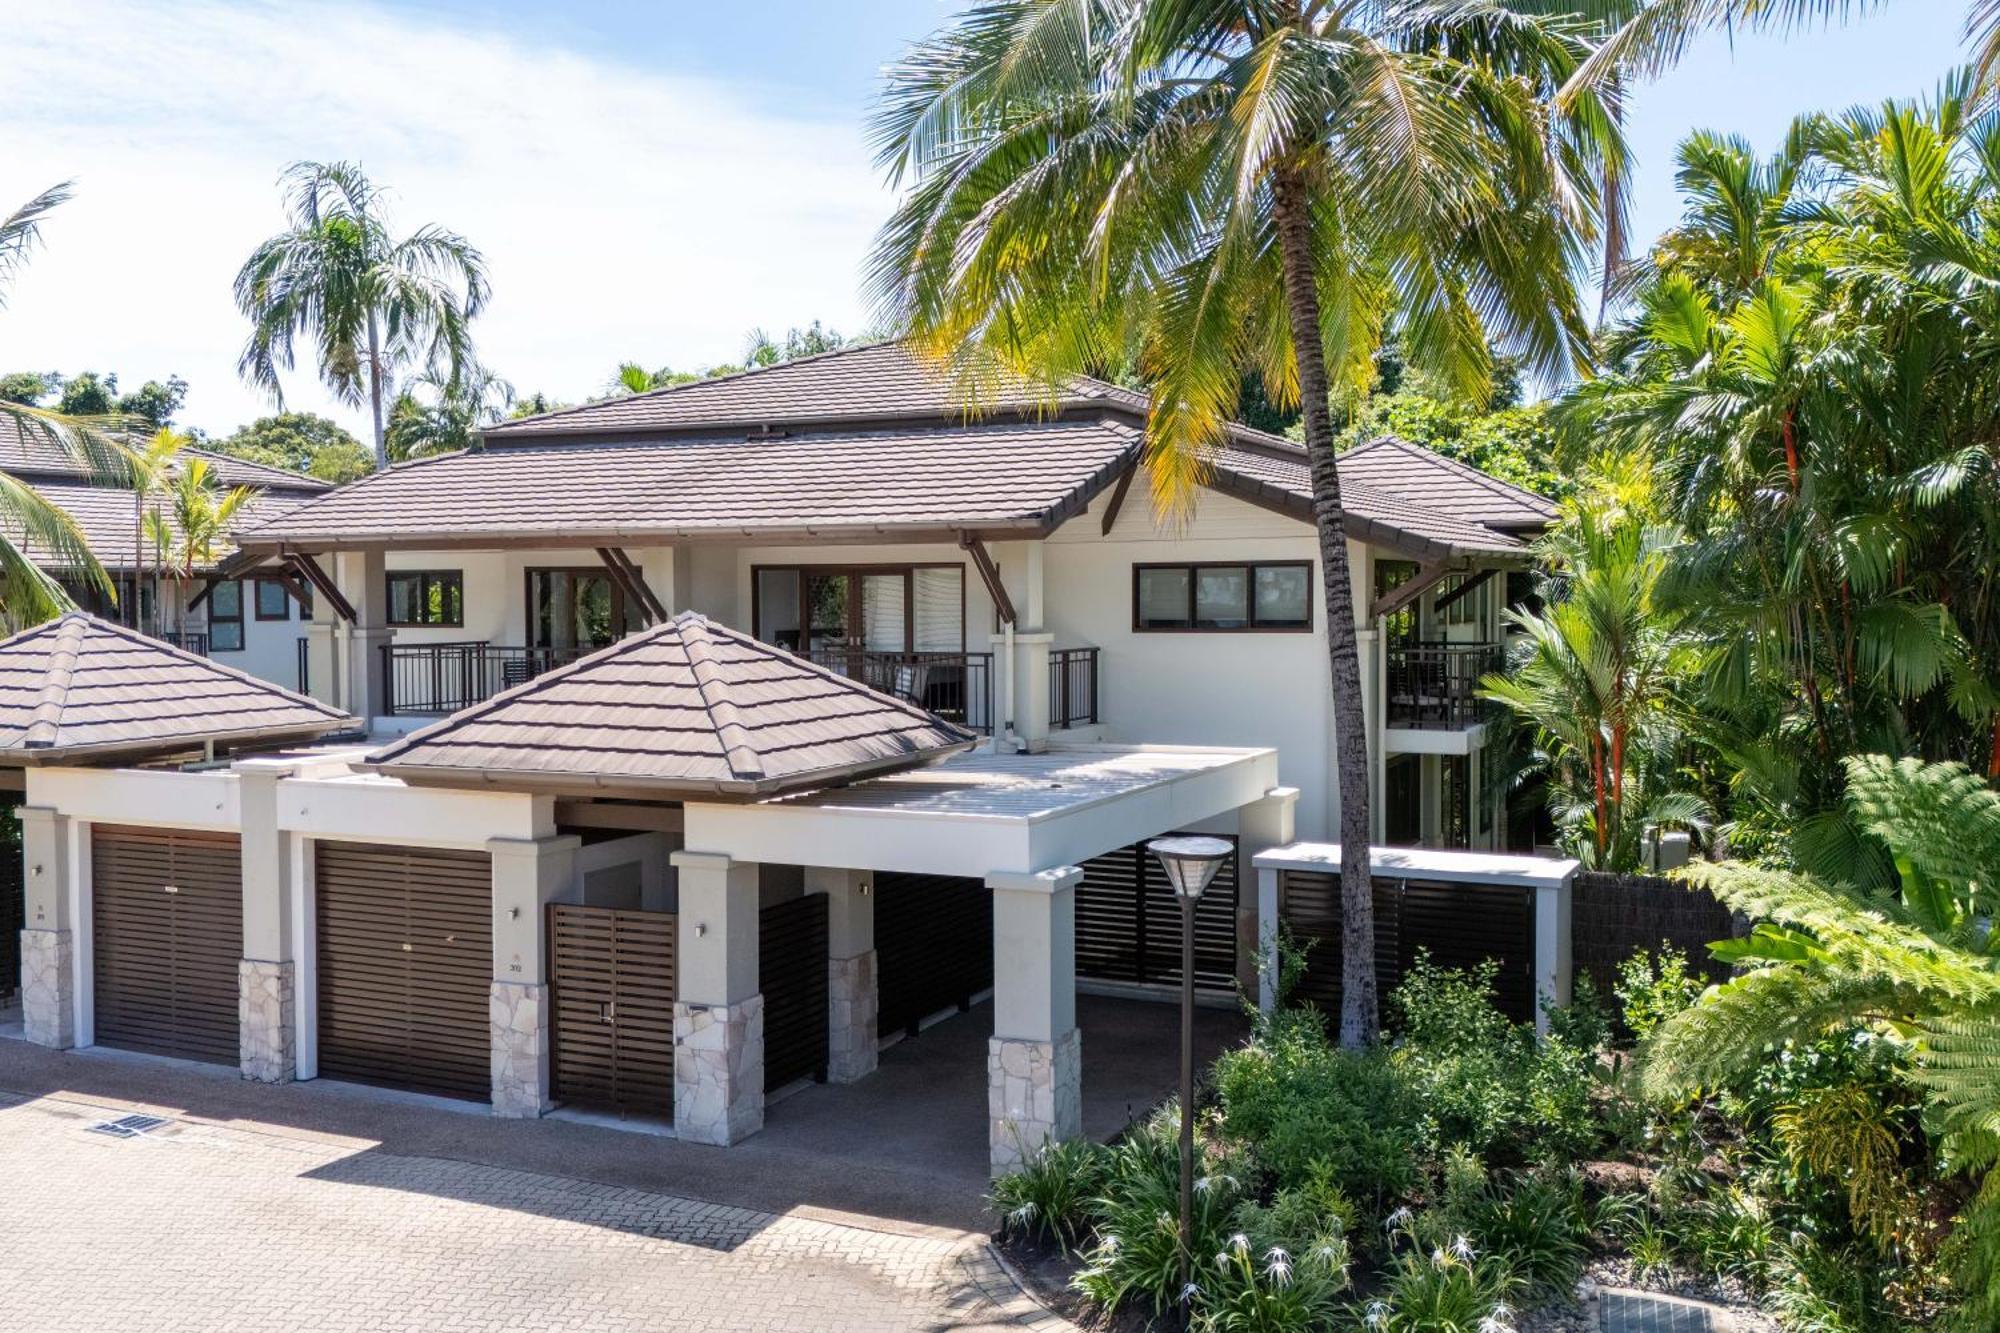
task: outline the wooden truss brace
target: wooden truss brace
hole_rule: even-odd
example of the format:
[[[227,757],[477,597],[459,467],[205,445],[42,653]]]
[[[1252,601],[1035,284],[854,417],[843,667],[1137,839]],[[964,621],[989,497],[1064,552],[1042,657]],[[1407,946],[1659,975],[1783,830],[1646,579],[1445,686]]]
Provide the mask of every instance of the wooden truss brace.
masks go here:
[[[1473,574],[1450,591],[1436,598],[1433,603],[1433,610],[1437,612],[1443,611],[1493,577],[1497,571],[1489,567]]]
[[[1102,520],[1100,535],[1108,535],[1112,530],[1118,518],[1134,477],[1139,468],[1140,456],[1136,451],[1120,474]]]
[[[1446,561],[1421,562],[1415,575],[1373,600],[1371,607],[1371,618],[1378,619],[1393,614],[1414,602],[1453,571]]]
[[[645,582],[642,572],[623,550],[617,547],[596,548],[596,553],[613,581],[630,600],[637,604],[647,625],[657,625],[671,618],[665,606]]]
[[[318,595],[324,597],[339,617],[352,624],[358,619],[355,608],[342,593],[334,581],[311,555],[301,552],[285,552],[285,561],[298,575],[311,585]]]
[[[1015,608],[1002,582],[996,565],[982,541],[970,532],[962,532],[959,545],[968,552],[1003,621],[1009,625],[1018,623]]]

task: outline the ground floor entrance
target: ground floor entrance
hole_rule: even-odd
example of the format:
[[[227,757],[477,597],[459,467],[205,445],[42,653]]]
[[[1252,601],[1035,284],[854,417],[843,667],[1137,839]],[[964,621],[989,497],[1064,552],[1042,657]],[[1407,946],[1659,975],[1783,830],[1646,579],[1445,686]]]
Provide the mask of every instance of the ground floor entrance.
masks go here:
[[[100,824],[92,828],[91,851],[93,1003],[96,1041],[104,1045],[228,1065],[239,1061],[238,1011],[239,969],[243,955],[241,857],[236,835]]]

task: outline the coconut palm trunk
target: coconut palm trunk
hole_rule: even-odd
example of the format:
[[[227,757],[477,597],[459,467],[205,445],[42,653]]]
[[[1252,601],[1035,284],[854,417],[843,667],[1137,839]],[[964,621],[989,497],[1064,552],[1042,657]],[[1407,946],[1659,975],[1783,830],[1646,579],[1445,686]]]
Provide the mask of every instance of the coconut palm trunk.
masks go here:
[[[368,318],[368,345],[370,390],[374,436],[375,464],[377,471],[387,470],[388,462],[381,377],[382,367],[377,316],[371,309]]]
[[[1279,245],[1287,311],[1297,363],[1303,425],[1313,491],[1312,507],[1321,560],[1339,793],[1343,969],[1339,1040],[1349,1048],[1370,1044],[1377,1036],[1379,1003],[1374,968],[1374,925],[1371,863],[1370,760],[1360,672],[1354,596],[1330,408],[1330,385],[1321,332],[1321,314],[1306,193],[1296,168],[1286,168],[1273,177],[1273,219]]]

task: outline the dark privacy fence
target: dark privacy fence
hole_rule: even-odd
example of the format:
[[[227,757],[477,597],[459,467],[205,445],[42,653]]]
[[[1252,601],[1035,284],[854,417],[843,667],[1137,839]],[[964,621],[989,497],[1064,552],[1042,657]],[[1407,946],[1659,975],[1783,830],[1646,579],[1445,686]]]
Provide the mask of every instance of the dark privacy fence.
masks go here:
[[[0,998],[5,998],[18,988],[20,983],[20,933],[25,924],[23,856],[15,801],[0,805]]]
[[[1572,964],[1575,977],[1589,976],[1601,997],[1609,998],[1619,964],[1639,950],[1656,950],[1664,943],[1686,954],[1692,967],[1717,981],[1728,977],[1729,969],[1711,957],[1707,944],[1737,935],[1733,913],[1706,891],[1674,878],[1583,871],[1573,881],[1572,918]]]

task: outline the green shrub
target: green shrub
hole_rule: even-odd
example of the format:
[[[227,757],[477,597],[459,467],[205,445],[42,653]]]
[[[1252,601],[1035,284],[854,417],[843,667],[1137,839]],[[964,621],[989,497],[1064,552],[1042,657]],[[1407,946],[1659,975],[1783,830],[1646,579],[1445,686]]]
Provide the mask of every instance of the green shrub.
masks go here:
[[[1045,1143],[1032,1154],[1021,1169],[994,1180],[988,1204],[1000,1215],[1005,1234],[1055,1244],[1068,1251],[1079,1242],[1089,1224],[1089,1201],[1100,1192],[1103,1183],[1106,1151],[1086,1140]]]
[[[1274,1247],[1299,1255],[1336,1240],[1342,1244],[1358,1223],[1357,1209],[1340,1187],[1329,1164],[1314,1163],[1303,1180],[1278,1186],[1268,1204],[1249,1199],[1239,1206],[1234,1222],[1260,1252]]]
[[[1502,1259],[1532,1293],[1542,1298],[1569,1295],[1581,1277],[1588,1252],[1587,1240],[1591,1218],[1586,1206],[1581,1178],[1566,1174],[1534,1172],[1519,1175],[1505,1188],[1489,1185],[1467,1210],[1468,1228],[1473,1239],[1486,1250]]]
[[[1107,1152],[1101,1190],[1089,1206],[1097,1240],[1086,1253],[1074,1285],[1108,1312],[1131,1300],[1144,1301],[1157,1316],[1179,1303],[1179,1175],[1176,1114],[1171,1106]],[[1220,1253],[1230,1236],[1233,1216],[1242,1199],[1242,1185],[1230,1172],[1198,1164],[1194,1191],[1190,1252],[1195,1256]]]
[[[1198,1291],[1193,1328],[1200,1333],[1310,1333],[1330,1327],[1340,1308],[1339,1297],[1348,1285],[1349,1252],[1345,1240],[1337,1237],[1297,1252],[1276,1245],[1255,1250],[1249,1237],[1240,1233],[1198,1271],[1195,1281]]]
[[[1663,1022],[1691,1006],[1706,988],[1707,982],[1689,968],[1685,955],[1663,943],[1657,955],[1640,950],[1620,964],[1614,992],[1621,1004],[1624,1024],[1641,1041]]]
[[[1486,1333],[1496,1327],[1511,1327],[1513,1304],[1524,1287],[1502,1258],[1491,1254],[1479,1254],[1468,1238],[1458,1236],[1446,1244],[1425,1249],[1411,1220],[1398,1228],[1397,1249],[1381,1297],[1366,1308],[1363,1323],[1380,1333]]]
[[[1731,1187],[1685,1209],[1679,1221],[1680,1240],[1697,1269],[1718,1277],[1735,1278],[1758,1290],[1764,1286],[1777,1236],[1768,1205],[1762,1198],[1739,1187]]]
[[[1770,1306],[1790,1333],[1895,1333],[1909,1327],[1885,1296],[1889,1278],[1876,1254],[1861,1247],[1831,1248],[1803,1236],[1797,1236],[1777,1247]]]
[[[1219,1127],[1226,1141],[1247,1151],[1256,1165],[1280,1182],[1299,1182],[1318,1175],[1337,1187],[1368,1216],[1379,1218],[1419,1184],[1416,1153],[1418,1109],[1412,1090],[1381,1051],[1348,1053],[1329,1044],[1320,1017],[1310,1009],[1284,1011],[1262,1024],[1254,1042],[1223,1055],[1210,1075],[1221,1109]]]

